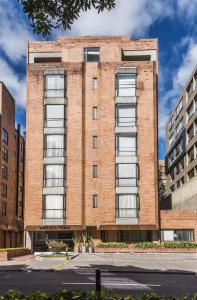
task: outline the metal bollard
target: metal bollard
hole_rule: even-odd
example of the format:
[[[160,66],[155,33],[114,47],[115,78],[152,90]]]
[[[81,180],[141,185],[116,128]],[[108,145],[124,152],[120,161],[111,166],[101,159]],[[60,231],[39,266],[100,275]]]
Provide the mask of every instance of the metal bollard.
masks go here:
[[[98,269],[96,271],[96,291],[100,296],[101,290],[101,271],[102,270]]]

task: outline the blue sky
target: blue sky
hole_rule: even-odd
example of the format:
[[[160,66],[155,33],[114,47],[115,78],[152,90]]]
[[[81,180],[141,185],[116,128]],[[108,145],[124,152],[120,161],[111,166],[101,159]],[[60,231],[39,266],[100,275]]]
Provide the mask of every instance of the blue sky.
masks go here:
[[[93,10],[87,13],[82,13],[79,20],[73,24],[71,31],[53,31],[51,36],[47,39],[54,39],[59,35],[122,35],[128,35],[132,38],[158,38],[159,42],[159,158],[163,158],[165,154],[165,125],[170,113],[171,109],[178,98],[190,74],[197,63],[197,0],[117,0],[116,8],[110,12],[105,12],[99,15]],[[4,81],[10,91],[16,100],[16,121],[22,124],[22,128],[25,129],[25,80],[26,46],[28,40],[43,40],[43,37],[34,35],[26,17],[22,12],[17,0],[0,0],[0,80]]]

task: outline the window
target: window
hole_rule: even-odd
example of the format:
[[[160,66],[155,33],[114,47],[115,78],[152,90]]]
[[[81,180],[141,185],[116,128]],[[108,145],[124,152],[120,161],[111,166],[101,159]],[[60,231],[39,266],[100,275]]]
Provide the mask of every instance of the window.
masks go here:
[[[99,62],[100,58],[100,49],[96,47],[87,47],[89,48],[84,48],[84,61],[87,62]]]
[[[8,175],[8,167],[2,164],[2,168],[1,166],[2,172],[2,178],[7,179]]]
[[[8,150],[4,147],[2,147],[2,159],[7,162],[8,162]]]
[[[181,111],[183,107],[183,99],[181,99],[176,108],[175,113],[176,118],[177,118]]]
[[[173,117],[172,115],[169,121],[168,126],[169,130],[171,130],[173,126],[174,120],[173,122]]]
[[[64,196],[62,195],[47,195],[44,197],[44,201],[43,218],[46,219],[63,219],[65,216],[65,211]]]
[[[170,188],[170,191],[173,192],[174,190],[174,186],[173,184]]]
[[[178,123],[176,127],[176,135],[178,136],[183,128],[183,118],[181,118],[181,119]]]
[[[45,171],[44,186],[47,187],[63,187],[64,185],[64,165],[45,165]]]
[[[171,147],[173,145],[174,141],[174,134],[172,132],[172,134],[169,138],[169,147]]]
[[[173,181],[174,179],[174,169],[172,169],[169,173],[170,180]]]
[[[193,91],[193,81],[191,81],[187,89],[188,99],[190,97]]]
[[[119,218],[137,218],[138,216],[138,210],[137,195],[133,194],[127,195],[117,195],[116,198],[116,217]]]
[[[170,166],[174,160],[174,151],[173,151],[169,154],[168,159],[168,166]]]
[[[193,102],[189,107],[187,111],[187,115],[188,121],[190,119],[194,112],[194,109]]]
[[[119,73],[118,75],[117,73],[117,96],[135,96],[136,94],[136,74],[123,74]]]
[[[188,172],[188,179],[190,179],[194,177],[195,173],[194,168],[192,169]]]
[[[96,90],[97,88],[97,78],[95,77],[93,77],[92,82],[92,86],[93,90]]]
[[[93,195],[93,208],[97,208],[97,195]]]
[[[1,196],[6,197],[7,197],[7,184],[3,183],[2,182],[1,189]]]
[[[188,143],[194,136],[194,128],[193,123],[187,131],[187,133]]]
[[[0,215],[5,216],[7,215],[7,203],[3,201],[0,203]]]
[[[2,138],[4,143],[8,144],[8,131],[7,130],[3,128]]]
[[[116,186],[128,186],[132,187],[137,186],[137,165],[135,164],[117,164],[116,167]]]
[[[116,155],[119,156],[135,156],[136,154],[136,136],[135,134],[131,134],[121,133],[116,135]]]
[[[50,75],[46,75],[45,82],[45,89],[46,87],[45,93],[45,97],[49,98],[52,97],[63,97],[65,96],[64,91],[64,75],[58,74],[48,74]]]
[[[151,231],[139,230],[120,230],[122,231],[118,231],[118,241],[121,242],[130,242],[147,241],[151,241]]]
[[[161,230],[161,239],[162,241],[171,242],[181,241],[190,242],[194,241],[194,234],[193,230]]]
[[[187,153],[188,157],[188,163],[192,162],[194,159],[194,148],[193,145]]]
[[[98,176],[98,170],[96,169],[98,169],[97,166],[98,165],[93,165],[93,178],[97,178]]]
[[[101,230],[101,241],[103,242],[107,242],[109,240],[108,237],[108,231],[104,230]]]
[[[136,105],[130,105],[122,104],[118,104],[116,107],[116,122],[117,126],[123,127],[122,126],[128,127],[132,127],[136,126]]]
[[[45,108],[45,127],[56,127],[54,128],[60,127],[60,128],[64,127],[64,117],[65,119],[64,105],[46,105]]]
[[[177,163],[176,168],[176,172],[177,176],[180,172],[182,172],[184,168],[184,158],[183,158]]]
[[[181,138],[177,145],[175,149],[176,157],[183,151],[183,138]]]
[[[96,149],[97,147],[97,136],[93,136],[93,140],[92,141],[93,145],[93,149]]]
[[[64,139],[64,135],[46,135],[45,138],[45,157],[59,157],[64,156],[65,144]]]
[[[92,110],[92,119],[95,120],[97,119],[97,107],[93,107]]]
[[[176,184],[177,186],[178,189],[181,185],[181,181],[179,179]]]

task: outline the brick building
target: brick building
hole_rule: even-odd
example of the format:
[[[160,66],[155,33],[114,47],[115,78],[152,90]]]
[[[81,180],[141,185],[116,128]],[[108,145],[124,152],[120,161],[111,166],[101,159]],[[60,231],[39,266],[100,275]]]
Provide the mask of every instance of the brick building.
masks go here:
[[[126,36],[108,37],[59,37],[57,41],[43,42],[29,42],[28,47],[27,80],[27,111],[25,213],[26,247],[43,248],[48,240],[54,239],[68,240],[87,230],[94,240],[113,241],[122,241],[153,240],[157,239],[159,226],[157,176],[158,171],[157,158],[157,39],[151,39],[131,40]]]
[[[0,131],[1,135],[0,140],[0,148],[1,154],[0,156],[1,172],[0,180],[1,184],[0,199],[0,247],[17,247],[23,245],[23,223],[24,185],[24,160],[25,142],[20,132],[20,127],[19,125],[16,131],[15,126],[15,101],[3,83],[4,82],[0,82]]]

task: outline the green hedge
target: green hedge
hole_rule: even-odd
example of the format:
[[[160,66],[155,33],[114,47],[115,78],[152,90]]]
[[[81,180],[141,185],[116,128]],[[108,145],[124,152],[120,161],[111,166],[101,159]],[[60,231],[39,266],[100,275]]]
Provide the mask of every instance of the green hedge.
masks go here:
[[[101,243],[99,244],[95,247],[100,248],[117,248],[115,249],[120,248],[128,248],[128,244],[124,243]]]
[[[13,291],[9,291],[6,295],[2,296],[0,296],[0,300],[75,300],[110,300],[164,300],[197,300],[197,293],[192,296],[187,295],[183,295],[179,297],[167,296],[160,296],[155,293],[150,294],[146,294],[144,293],[140,295],[132,296],[134,295],[120,296],[111,292],[102,292],[100,296],[94,291],[89,292],[75,291],[70,291],[64,290],[62,291],[57,293],[53,295],[49,295],[46,293],[39,291],[33,293],[26,296],[25,296],[20,292]]]
[[[14,251],[25,250],[29,251],[29,249],[21,247],[22,248],[0,248],[0,252],[5,252]]]
[[[144,249],[157,248],[185,248],[189,249],[193,248],[197,248],[197,244],[196,244],[189,242],[166,242],[159,244],[155,243],[141,242],[135,244],[135,247]]]

